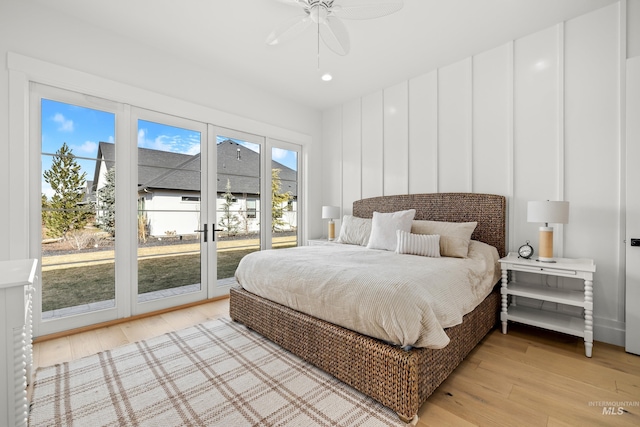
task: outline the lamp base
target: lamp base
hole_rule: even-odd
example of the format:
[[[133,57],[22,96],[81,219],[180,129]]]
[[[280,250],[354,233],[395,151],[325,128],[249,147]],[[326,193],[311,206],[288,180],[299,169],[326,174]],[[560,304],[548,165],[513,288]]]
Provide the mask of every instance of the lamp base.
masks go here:
[[[553,227],[539,227],[539,252],[538,261],[550,263],[555,262],[553,259]]]
[[[328,241],[334,241],[335,239],[335,223],[333,220],[329,220],[328,225]]]

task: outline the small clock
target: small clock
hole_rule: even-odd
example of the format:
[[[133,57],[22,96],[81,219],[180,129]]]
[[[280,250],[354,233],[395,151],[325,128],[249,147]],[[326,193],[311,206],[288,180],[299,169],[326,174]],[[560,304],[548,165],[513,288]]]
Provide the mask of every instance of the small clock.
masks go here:
[[[528,239],[527,242],[518,249],[518,256],[521,258],[530,259],[533,255],[533,249],[529,243]]]
[[[521,246],[518,250],[519,257],[521,258],[530,259],[533,255],[534,251],[532,246],[530,245],[528,239],[525,244]]]

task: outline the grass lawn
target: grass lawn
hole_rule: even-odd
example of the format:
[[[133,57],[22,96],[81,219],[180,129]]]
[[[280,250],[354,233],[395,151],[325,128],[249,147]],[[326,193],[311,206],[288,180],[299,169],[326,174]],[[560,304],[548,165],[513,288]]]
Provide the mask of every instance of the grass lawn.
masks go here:
[[[114,263],[109,263],[45,271],[42,272],[42,312],[107,300],[115,299],[115,274]],[[140,260],[138,266],[139,294],[188,285],[201,282],[200,273],[200,254],[169,256]],[[245,255],[258,249],[252,248],[218,252],[218,278],[224,278],[233,277],[238,264]]]

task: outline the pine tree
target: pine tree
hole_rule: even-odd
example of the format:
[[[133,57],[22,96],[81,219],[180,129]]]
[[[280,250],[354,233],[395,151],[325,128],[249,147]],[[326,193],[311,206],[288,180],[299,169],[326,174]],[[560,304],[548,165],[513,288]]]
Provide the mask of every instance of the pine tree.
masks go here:
[[[65,142],[53,157],[51,168],[43,173],[43,178],[51,187],[54,192],[53,196],[46,204],[47,210],[43,210],[44,225],[47,227],[50,237],[65,237],[70,230],[81,230],[88,222],[93,214],[92,206],[84,200],[86,183],[86,173],[81,171],[81,167]]]
[[[231,180],[227,179],[226,190],[224,197],[223,209],[223,213],[222,217],[219,222],[219,226],[220,226],[227,231],[227,236],[236,235],[238,231],[240,223],[238,217],[230,210],[234,202],[235,202],[233,194],[231,192],[231,186],[230,181]]]
[[[97,223],[98,227],[113,236],[115,236],[115,190],[116,186],[115,173],[115,165],[106,171],[106,181],[104,186],[97,190],[97,202],[98,214]]]
[[[283,217],[284,206],[292,199],[291,192],[281,193],[281,180],[279,176],[281,169],[277,168],[272,168],[272,175],[271,185],[272,189],[272,231],[278,231],[282,229],[285,224]]]

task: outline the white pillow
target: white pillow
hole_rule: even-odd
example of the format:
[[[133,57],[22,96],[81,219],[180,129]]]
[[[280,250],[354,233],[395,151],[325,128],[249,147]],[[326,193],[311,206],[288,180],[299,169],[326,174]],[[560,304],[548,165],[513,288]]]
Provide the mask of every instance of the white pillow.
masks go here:
[[[342,222],[339,236],[336,242],[340,243],[366,246],[368,242],[372,226],[372,219],[355,217],[351,215],[344,215]]]
[[[397,230],[397,242],[396,253],[401,254],[410,254],[431,257],[440,257],[440,236],[438,235],[413,234],[402,230]]]
[[[396,230],[400,230],[410,232],[413,219],[415,215],[415,208],[408,210],[389,213],[374,212],[372,220],[372,229],[367,248],[372,249],[379,249],[391,251],[395,251],[397,244]]]
[[[440,235],[440,255],[446,257],[451,257],[466,258],[468,254],[468,249],[472,234],[477,226],[477,222],[464,222],[460,223],[422,220],[415,220],[412,225],[411,232],[415,234],[436,234]]]

